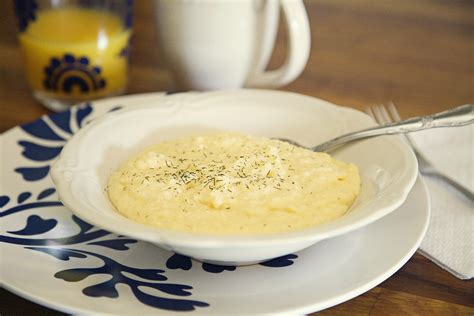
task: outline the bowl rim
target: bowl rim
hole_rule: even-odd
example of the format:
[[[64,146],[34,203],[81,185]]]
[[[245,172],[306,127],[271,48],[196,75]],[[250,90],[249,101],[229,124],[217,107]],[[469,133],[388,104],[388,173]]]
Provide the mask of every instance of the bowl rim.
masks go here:
[[[411,163],[405,168],[404,173],[407,181],[406,186],[397,188],[399,192],[390,196],[390,203],[366,216],[351,223],[343,225],[337,220],[324,224],[295,231],[279,233],[255,235],[209,234],[188,233],[149,226],[135,222],[119,214],[127,223],[127,230],[116,222],[110,222],[99,217],[92,216],[90,208],[75,196],[69,184],[63,175],[65,171],[74,173],[68,165],[68,157],[75,155],[79,149],[83,137],[114,117],[127,115],[134,112],[160,108],[160,101],[151,99],[143,104],[107,113],[97,118],[73,135],[63,148],[58,159],[53,163],[50,174],[61,201],[69,210],[84,220],[96,226],[118,234],[153,243],[192,248],[209,248],[232,247],[253,248],[278,244],[314,243],[321,240],[347,233],[365,226],[387,215],[392,211],[396,209],[405,201],[415,182],[418,175],[417,160],[409,146],[397,136],[388,136],[385,140],[390,142],[400,150],[404,158]],[[208,96],[213,96],[243,94],[255,94],[277,96],[281,94],[310,99],[314,103],[326,107],[360,116],[368,116],[361,112],[354,109],[333,104],[321,99],[291,92],[255,89],[244,89],[242,90],[184,93],[165,96],[169,99],[176,95],[179,99],[184,95],[198,96],[197,103]]]

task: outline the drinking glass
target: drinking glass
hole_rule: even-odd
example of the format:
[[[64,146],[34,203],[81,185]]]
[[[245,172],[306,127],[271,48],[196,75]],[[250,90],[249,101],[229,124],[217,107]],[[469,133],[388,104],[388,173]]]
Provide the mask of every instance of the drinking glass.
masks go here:
[[[19,24],[19,40],[24,59],[26,77],[36,99],[48,108],[58,112],[75,103],[123,93],[126,87],[127,80],[128,57],[130,50],[130,40],[132,32],[132,0],[14,0],[15,11]]]

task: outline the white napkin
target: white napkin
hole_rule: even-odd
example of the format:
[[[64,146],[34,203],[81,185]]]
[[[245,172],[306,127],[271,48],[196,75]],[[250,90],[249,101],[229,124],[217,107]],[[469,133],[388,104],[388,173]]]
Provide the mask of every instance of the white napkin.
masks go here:
[[[431,218],[427,233],[420,247],[420,252],[435,263],[461,279],[471,279],[474,275],[474,206],[472,202],[443,181],[429,176],[424,177],[427,184],[431,200],[432,211]],[[465,126],[463,127],[433,129],[410,134],[419,150],[435,167],[439,171],[466,187],[472,192],[474,188],[473,159],[473,153],[474,125]]]

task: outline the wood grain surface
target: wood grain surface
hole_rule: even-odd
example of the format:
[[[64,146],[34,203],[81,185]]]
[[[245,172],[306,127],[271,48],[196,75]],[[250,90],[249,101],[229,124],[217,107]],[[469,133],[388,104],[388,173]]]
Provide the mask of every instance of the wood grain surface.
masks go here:
[[[303,74],[295,81],[281,90],[297,92],[325,99],[337,104],[363,109],[369,105],[394,101],[404,117],[432,113],[474,101],[474,1],[466,0],[395,0],[306,0],[306,4],[311,24],[312,36],[312,47],[309,62]],[[325,315],[474,315],[474,281],[461,281],[417,253],[404,267],[383,283],[365,294],[319,313]],[[33,99],[24,77],[22,61],[16,38],[16,28],[11,1],[0,1],[0,132],[37,118],[49,112]],[[150,0],[135,1],[135,16],[134,37],[131,60],[130,82],[127,94],[170,90],[174,89],[172,78],[164,69],[158,49]],[[0,315],[59,315],[60,313],[32,303],[2,289],[0,293]],[[270,68],[274,68],[281,64],[285,57],[286,37],[284,27],[281,26]]]

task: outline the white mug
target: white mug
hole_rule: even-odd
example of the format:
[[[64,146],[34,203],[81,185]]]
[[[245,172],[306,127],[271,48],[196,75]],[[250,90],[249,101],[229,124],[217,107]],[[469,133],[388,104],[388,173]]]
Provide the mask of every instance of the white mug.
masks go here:
[[[307,14],[302,0],[155,0],[156,23],[161,51],[166,66],[175,76],[180,89],[191,90],[233,89],[245,87],[277,87],[290,83],[302,72],[308,60],[310,49],[310,29]],[[283,65],[277,70],[265,71],[272,52],[277,32],[280,4],[284,14],[288,34],[287,57]]]

